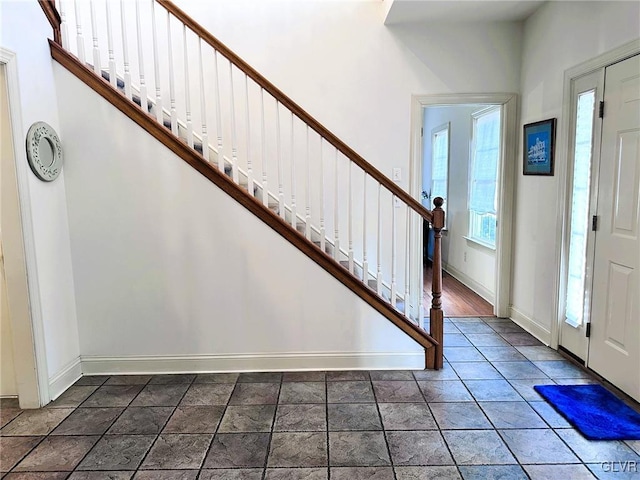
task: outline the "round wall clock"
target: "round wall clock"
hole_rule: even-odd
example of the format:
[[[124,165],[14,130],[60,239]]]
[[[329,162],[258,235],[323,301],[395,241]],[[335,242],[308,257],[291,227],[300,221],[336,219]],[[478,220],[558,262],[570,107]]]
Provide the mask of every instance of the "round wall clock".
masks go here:
[[[44,122],[36,122],[28,130],[26,141],[27,156],[30,167],[34,173],[39,179],[49,182],[55,180],[61,171],[62,165],[62,147],[58,136],[51,126]]]

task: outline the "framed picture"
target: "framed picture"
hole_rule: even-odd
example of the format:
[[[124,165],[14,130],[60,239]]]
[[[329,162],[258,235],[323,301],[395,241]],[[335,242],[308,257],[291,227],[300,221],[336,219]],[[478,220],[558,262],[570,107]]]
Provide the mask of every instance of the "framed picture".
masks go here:
[[[523,167],[523,175],[539,175],[554,176],[554,156],[555,140],[556,118],[550,119],[524,125],[524,139],[523,144],[524,148]]]

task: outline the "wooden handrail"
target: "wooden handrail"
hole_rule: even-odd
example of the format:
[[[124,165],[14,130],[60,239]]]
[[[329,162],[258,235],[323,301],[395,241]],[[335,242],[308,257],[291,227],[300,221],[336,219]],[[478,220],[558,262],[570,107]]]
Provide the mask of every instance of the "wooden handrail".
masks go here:
[[[59,13],[55,5],[55,0],[37,0],[43,10],[53,29],[54,42],[61,45],[61,18]]]
[[[155,0],[196,34],[224,56],[239,69],[252,79],[301,120],[337,149],[350,160],[360,167],[370,176],[428,221],[433,224],[433,213],[413,198],[336,136],[262,75],[199,24],[170,0]]]

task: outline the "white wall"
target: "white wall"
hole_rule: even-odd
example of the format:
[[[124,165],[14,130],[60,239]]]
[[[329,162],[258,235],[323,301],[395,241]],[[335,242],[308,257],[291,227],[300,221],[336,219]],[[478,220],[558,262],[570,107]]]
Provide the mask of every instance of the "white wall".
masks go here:
[[[408,190],[411,101],[411,95],[457,92],[517,92],[520,83],[519,60],[521,41],[520,24],[504,23],[473,25],[384,26],[386,2],[374,1],[353,2],[345,1],[248,0],[208,2],[182,0],[175,2],[201,24],[386,175],[391,176],[393,167],[401,167],[403,175],[401,186]]]
[[[58,99],[68,107],[59,111],[62,134],[76,140],[66,148],[66,180],[83,371],[158,371],[293,368],[423,367],[424,355],[421,348],[327,273],[150,136],[59,65],[55,68]]]
[[[472,131],[471,115],[484,106],[478,105],[430,107],[424,109],[424,129],[423,144],[424,148],[423,189],[429,189],[431,184],[431,137],[433,129],[449,123],[450,147],[447,212],[447,228],[442,237],[443,268],[492,303],[494,302],[495,288],[495,251],[465,238],[468,234],[468,194],[470,155],[470,146]],[[427,200],[422,202],[427,206]]]
[[[562,131],[562,103],[564,71],[640,36],[640,5],[636,2],[549,2],[525,22],[522,61],[522,101],[521,120],[523,124],[554,117],[558,118],[558,131]],[[559,289],[554,280],[557,269],[556,220],[559,213],[565,207],[557,202],[558,177],[525,177],[519,172],[516,185],[515,230],[512,298],[513,316],[529,324],[530,328],[545,340],[550,340],[553,299]],[[566,158],[567,138],[557,138],[556,160],[561,162]],[[564,164],[558,163],[555,171],[566,168]]]
[[[30,221],[34,237],[35,260],[37,265],[37,284],[30,283],[30,290],[39,294],[39,304],[31,303],[32,316],[41,316],[46,342],[46,362],[50,382],[55,382],[79,356],[79,347],[69,238],[64,168],[59,178],[55,182],[46,183],[37,179],[25,164],[16,166],[18,170],[26,170],[28,180],[24,189],[20,192],[23,221]],[[52,36],[51,28],[37,2],[24,2],[2,1],[2,25],[0,43],[3,47],[16,53],[20,86],[22,124],[12,126],[25,136],[30,125],[37,121],[46,121],[56,130],[60,131],[58,116],[58,105],[54,83],[51,58],[47,38]],[[70,143],[61,135],[64,150]],[[25,148],[23,142],[16,148]],[[19,160],[25,155],[16,155]]]

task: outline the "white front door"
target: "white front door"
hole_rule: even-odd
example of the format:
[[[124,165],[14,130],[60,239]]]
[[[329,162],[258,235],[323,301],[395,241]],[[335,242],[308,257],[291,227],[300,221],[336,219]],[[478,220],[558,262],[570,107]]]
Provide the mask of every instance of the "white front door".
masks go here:
[[[607,67],[605,77],[604,112],[597,208],[598,222],[595,244],[595,257],[591,314],[591,336],[589,346],[588,366],[635,399],[640,401],[640,55]]]

